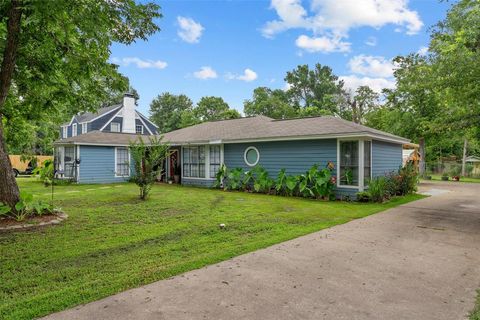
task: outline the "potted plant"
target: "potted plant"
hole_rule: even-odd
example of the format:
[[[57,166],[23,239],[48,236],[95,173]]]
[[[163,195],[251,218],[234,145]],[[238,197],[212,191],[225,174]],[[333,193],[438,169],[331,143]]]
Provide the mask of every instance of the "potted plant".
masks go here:
[[[442,175],[441,179],[443,180],[441,181],[448,181],[449,179],[449,177],[447,173],[445,171]]]
[[[177,185],[180,181],[181,169],[180,165],[176,164],[174,168],[174,181]]]

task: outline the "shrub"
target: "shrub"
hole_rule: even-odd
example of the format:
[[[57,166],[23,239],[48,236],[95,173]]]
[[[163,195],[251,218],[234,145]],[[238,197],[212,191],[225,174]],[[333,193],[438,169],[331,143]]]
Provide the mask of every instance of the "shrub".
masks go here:
[[[398,195],[404,195],[414,193],[417,189],[418,177],[418,173],[414,165],[410,163],[400,168],[398,174]]]
[[[130,150],[135,172],[132,179],[139,188],[139,198],[145,201],[155,181],[161,170],[161,165],[166,157],[169,155],[169,151],[170,145],[162,143],[162,137],[159,138],[149,138],[149,145],[146,145],[142,139],[138,138],[137,142],[132,142],[130,145]]]
[[[53,207],[46,202],[39,200],[34,200],[33,195],[22,191],[20,194],[20,200],[13,209],[8,206],[0,202],[0,216],[5,216],[13,218],[18,221],[22,221],[28,216],[32,216],[36,215],[40,216],[46,214],[53,213]]]
[[[379,177],[377,177],[371,180],[368,187],[369,187],[368,192],[370,193],[371,199],[372,201],[377,202],[382,202],[386,199],[388,199],[390,195],[387,186],[387,178],[383,176]]]
[[[357,192],[356,197],[357,201],[362,202],[368,202],[372,201],[372,199],[371,195],[369,191],[368,191]]]
[[[305,197],[329,199],[334,199],[334,191],[335,184],[332,175],[334,168],[333,164],[329,163],[326,168],[319,170],[317,165],[312,166],[305,174],[296,176],[287,175],[285,169],[281,169],[275,181],[269,175],[268,171],[261,166],[257,166],[249,171],[245,172],[240,168],[236,168],[232,170],[228,170],[226,166],[222,166],[216,174],[216,180],[214,187],[229,190],[247,190],[262,193],[271,193],[273,189],[277,194],[290,196],[297,195]]]
[[[33,170],[33,174],[37,174],[39,175],[39,179],[43,182],[45,186],[49,186],[53,183],[54,175],[54,162],[49,159],[44,162],[42,167],[37,167]]]

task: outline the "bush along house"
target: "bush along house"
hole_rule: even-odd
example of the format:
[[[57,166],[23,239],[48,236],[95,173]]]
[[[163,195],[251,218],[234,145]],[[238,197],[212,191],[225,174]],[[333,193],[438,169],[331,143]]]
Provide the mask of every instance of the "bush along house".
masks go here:
[[[337,197],[347,197],[355,198],[356,193],[365,189],[369,179],[396,171],[402,164],[402,152],[404,144],[408,144],[410,140],[332,116],[276,120],[263,116],[257,116],[228,120],[207,122],[164,134],[163,141],[171,145],[171,155],[165,162],[165,180],[178,180],[181,184],[210,187],[216,182],[215,176],[223,163],[229,168],[241,168],[246,171],[258,166],[265,168],[271,177],[276,177],[281,169],[286,169],[287,174],[292,175],[302,174],[316,164],[322,169],[329,164],[334,166],[333,172],[336,184],[335,193]],[[68,177],[79,183],[106,183],[127,181],[131,174],[129,144],[140,137],[148,143],[148,135],[157,134],[155,126],[134,109],[134,98],[126,95],[122,105],[114,106],[102,109],[96,114],[87,114],[74,117],[71,122],[62,128],[62,139],[55,142],[59,168],[63,170],[63,176]],[[72,135],[72,126],[77,124],[77,135]],[[85,132],[78,128],[84,122],[87,123]]]

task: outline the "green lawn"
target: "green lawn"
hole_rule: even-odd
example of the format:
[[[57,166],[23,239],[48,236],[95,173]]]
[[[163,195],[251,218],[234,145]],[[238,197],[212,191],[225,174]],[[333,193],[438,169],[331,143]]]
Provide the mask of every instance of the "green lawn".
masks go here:
[[[480,178],[473,178],[465,177],[461,177],[459,182],[479,183],[480,183]],[[430,175],[432,176],[432,180],[438,181],[442,181],[441,179],[441,175]],[[451,177],[449,177],[449,181],[452,182],[456,182],[458,181],[453,181]],[[427,179],[426,181],[428,181]]]
[[[40,228],[33,230],[0,232],[0,319],[27,319],[44,315],[83,303],[99,299],[112,294],[230,258],[251,251],[378,212],[423,197],[418,194],[395,199],[385,204],[367,204],[319,201],[185,187],[170,185],[157,185],[152,190],[151,198],[145,203],[137,199],[137,187],[131,184],[111,185],[77,185],[56,187],[55,204],[69,214],[69,218],[60,225]],[[38,197],[48,199],[50,190],[32,179],[18,179],[21,189],[33,193]],[[225,230],[218,227],[219,223],[226,223]]]
[[[477,293],[478,293],[475,306],[474,309],[470,314],[469,320],[480,320],[480,290],[478,290]]]

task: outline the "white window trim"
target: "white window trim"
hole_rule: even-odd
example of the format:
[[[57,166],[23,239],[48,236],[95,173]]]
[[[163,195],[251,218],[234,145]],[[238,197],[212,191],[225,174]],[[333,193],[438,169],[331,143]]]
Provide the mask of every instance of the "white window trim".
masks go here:
[[[144,133],[144,126],[142,125],[136,125],[135,128],[136,134],[140,134],[143,135]],[[140,126],[141,128],[141,133],[138,133],[136,129],[138,129],[136,128]]]
[[[82,124],[81,122],[81,133],[84,134],[88,132],[88,127],[87,122],[83,122]]]
[[[370,141],[371,145],[370,152],[370,177],[372,177],[373,169],[372,171],[373,163],[372,152],[373,148],[373,144],[372,140],[360,138],[356,139],[348,138],[343,139],[337,139],[337,188],[357,189],[362,192],[365,188],[364,181],[364,141]],[[358,177],[358,185],[341,185],[340,168],[341,163],[340,156],[340,142],[344,141],[358,141],[358,172],[359,170]]]
[[[123,178],[130,177],[131,170],[130,165],[131,164],[130,149],[125,147],[115,147],[115,160],[114,165],[115,163],[114,169],[114,173],[116,178]],[[118,148],[127,149],[128,168],[128,175],[118,175],[117,172],[117,150]]]
[[[78,123],[74,123],[73,125],[72,123],[72,137],[78,136],[77,135],[78,131],[77,124]]]
[[[253,146],[250,146],[246,148],[244,152],[244,161],[249,167],[253,167],[257,165],[260,159],[260,154],[257,148]],[[255,150],[257,153],[257,158],[256,162],[252,164],[247,161],[247,152],[251,150]]]
[[[213,181],[217,179],[215,178],[210,178],[210,145],[204,145],[206,154],[205,155],[205,178],[197,177],[188,177],[184,176],[184,158],[183,160],[184,151],[184,145],[183,147],[182,145],[180,150],[181,156],[180,155],[181,164],[181,178],[183,179],[196,180],[206,180]],[[222,165],[224,162],[224,145],[220,143],[220,164]],[[192,146],[201,146],[199,145],[191,145]],[[187,146],[185,146],[185,147],[190,147],[190,145]]]
[[[62,138],[64,139],[68,138],[68,126],[63,126],[62,129],[63,127]]]
[[[121,127],[120,123],[116,122],[111,122],[110,125],[110,132],[115,133],[120,133],[121,131]],[[112,128],[112,124],[114,124],[118,125],[118,131],[113,131]]]

